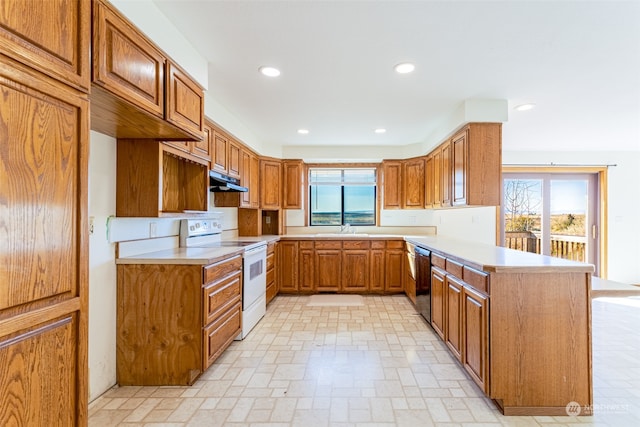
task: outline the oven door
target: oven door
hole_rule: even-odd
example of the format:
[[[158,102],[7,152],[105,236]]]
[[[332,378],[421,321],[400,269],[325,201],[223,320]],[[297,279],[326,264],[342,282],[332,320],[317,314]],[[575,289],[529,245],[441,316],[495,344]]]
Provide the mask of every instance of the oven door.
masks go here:
[[[243,290],[242,301],[243,311],[245,310],[266,294],[266,244],[259,247],[250,249],[245,251],[243,259]]]

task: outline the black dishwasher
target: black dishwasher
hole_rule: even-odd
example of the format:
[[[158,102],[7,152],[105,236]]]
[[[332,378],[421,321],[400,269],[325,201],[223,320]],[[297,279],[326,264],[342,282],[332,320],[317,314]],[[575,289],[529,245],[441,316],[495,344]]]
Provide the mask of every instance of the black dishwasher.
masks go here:
[[[431,323],[431,299],[430,295],[431,275],[430,251],[426,249],[416,246],[415,248],[416,302],[416,307],[419,313],[424,317],[427,322]]]

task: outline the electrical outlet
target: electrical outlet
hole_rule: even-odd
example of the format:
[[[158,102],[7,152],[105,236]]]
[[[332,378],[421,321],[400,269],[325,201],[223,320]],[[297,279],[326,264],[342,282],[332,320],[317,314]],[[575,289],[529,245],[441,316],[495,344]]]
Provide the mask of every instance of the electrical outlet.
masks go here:
[[[271,218],[268,216],[266,216],[265,219],[266,224],[270,224],[271,222]]]
[[[90,216],[89,219],[89,235],[93,235],[94,233],[94,222],[95,218],[92,216]]]
[[[152,238],[157,237],[157,222],[150,222],[149,227],[149,237]]]

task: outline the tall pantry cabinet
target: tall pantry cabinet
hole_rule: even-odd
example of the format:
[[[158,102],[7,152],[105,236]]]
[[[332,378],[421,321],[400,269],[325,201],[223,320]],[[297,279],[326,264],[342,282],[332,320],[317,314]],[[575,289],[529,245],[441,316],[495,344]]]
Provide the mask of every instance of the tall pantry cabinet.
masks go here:
[[[67,426],[87,424],[87,374],[88,238],[87,203],[89,116],[88,94],[90,82],[89,51],[91,1],[49,0],[35,3],[22,0],[3,0],[0,4],[0,426]]]

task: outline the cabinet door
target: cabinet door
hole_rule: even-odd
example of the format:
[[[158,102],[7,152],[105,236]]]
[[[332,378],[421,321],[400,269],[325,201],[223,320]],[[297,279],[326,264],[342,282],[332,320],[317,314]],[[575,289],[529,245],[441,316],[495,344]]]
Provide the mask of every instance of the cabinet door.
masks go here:
[[[423,209],[425,204],[425,167],[423,158],[406,160],[403,165],[404,169],[403,177],[404,189],[404,208]]]
[[[453,205],[465,205],[467,201],[467,131],[464,131],[454,137],[452,141],[453,149],[453,169],[452,173],[453,183],[452,189],[453,195]]]
[[[283,209],[302,209],[303,189],[304,175],[303,169],[304,169],[302,161],[295,160],[293,161],[283,161],[283,177],[284,181],[283,186],[284,195],[283,200]]]
[[[22,0],[3,0],[0,4],[0,51],[5,54],[41,72],[86,92],[90,84],[90,71],[89,46],[91,34],[91,2],[85,1],[51,0],[34,2]]]
[[[241,164],[242,160],[241,153],[241,147],[234,141],[230,139],[227,156],[228,162],[228,174],[234,177],[241,178]]]
[[[203,89],[181,69],[175,64],[167,60],[166,93],[166,111],[165,118],[169,122],[191,134],[198,140],[203,139],[204,113],[204,96]]]
[[[160,118],[164,118],[165,112],[165,65],[166,59],[163,54],[144,38],[142,34],[106,4],[99,1],[93,3],[94,7],[93,52],[93,82],[119,97]]]
[[[448,207],[452,205],[451,198],[452,167],[452,146],[451,142],[445,142],[441,148],[441,186],[441,193],[442,197],[441,202],[441,206]]]
[[[430,208],[434,206],[434,188],[435,184],[434,165],[434,156],[430,154],[426,159],[425,164],[425,207]]]
[[[256,209],[260,207],[260,200],[259,196],[260,186],[260,169],[259,158],[255,155],[251,154],[251,159],[250,178],[249,185],[249,193],[251,208],[256,208]]]
[[[446,273],[438,268],[436,267],[432,267],[431,274],[431,325],[439,336],[444,340],[445,320],[445,281]]]
[[[472,378],[480,387],[485,393],[489,391],[488,382],[488,302],[487,297],[465,286],[463,292],[463,305],[462,309],[463,321],[463,338],[464,348],[462,361],[465,368]]]
[[[212,169],[225,173],[227,173],[228,169],[228,161],[227,157],[228,149],[228,138],[223,134],[215,130],[213,142],[214,140],[213,148]]]
[[[251,183],[251,177],[252,169],[251,171],[252,164],[251,160],[252,154],[246,150],[242,150],[242,162],[241,175],[240,177],[242,185],[248,188],[248,191],[240,193],[240,207],[251,208],[251,193],[256,191],[256,188],[252,188]]]
[[[442,151],[437,148],[433,154],[433,207],[441,207],[443,199],[442,186],[442,181],[443,177],[442,170]]]
[[[383,161],[383,203],[384,209],[402,209],[402,199],[403,195],[402,190],[402,161]]]
[[[210,125],[205,124],[203,127],[203,135],[204,137],[202,141],[193,141],[191,151],[194,155],[204,159],[210,162],[212,156],[213,134],[214,132]]]
[[[314,262],[315,254],[313,249],[300,249],[299,258],[299,269],[300,273],[299,290],[302,293],[315,293],[316,289],[315,282],[315,275]]]
[[[445,289],[446,293],[445,298],[446,314],[445,333],[445,342],[457,359],[461,361],[462,337],[461,319],[462,299],[462,291],[463,285],[458,279],[451,275],[447,275],[445,281]]]
[[[342,258],[340,250],[331,250],[315,249],[315,278],[316,290],[320,292],[327,291],[338,292],[341,288],[342,276]]]
[[[404,272],[403,265],[404,267],[404,252],[401,250],[387,250],[385,254],[385,293],[400,293],[404,290],[403,286]]]
[[[342,285],[341,290],[345,292],[352,292],[363,293],[367,292],[369,283],[370,260],[370,255],[369,250],[344,250],[342,254]]]
[[[279,279],[279,290],[283,293],[298,293],[299,269],[299,263],[298,258],[299,254],[298,243],[297,241],[291,241],[283,240],[278,243],[278,263],[279,267],[277,271]]]
[[[370,253],[370,267],[369,286],[368,291],[372,293],[384,293],[385,275],[385,251],[382,249],[372,249]]]
[[[225,350],[242,330],[242,306],[241,302],[237,302],[234,306],[220,316],[213,322],[203,328],[203,371],[207,369]]]
[[[274,210],[280,209],[281,185],[281,162],[274,160],[261,160],[260,165],[260,208]]]

